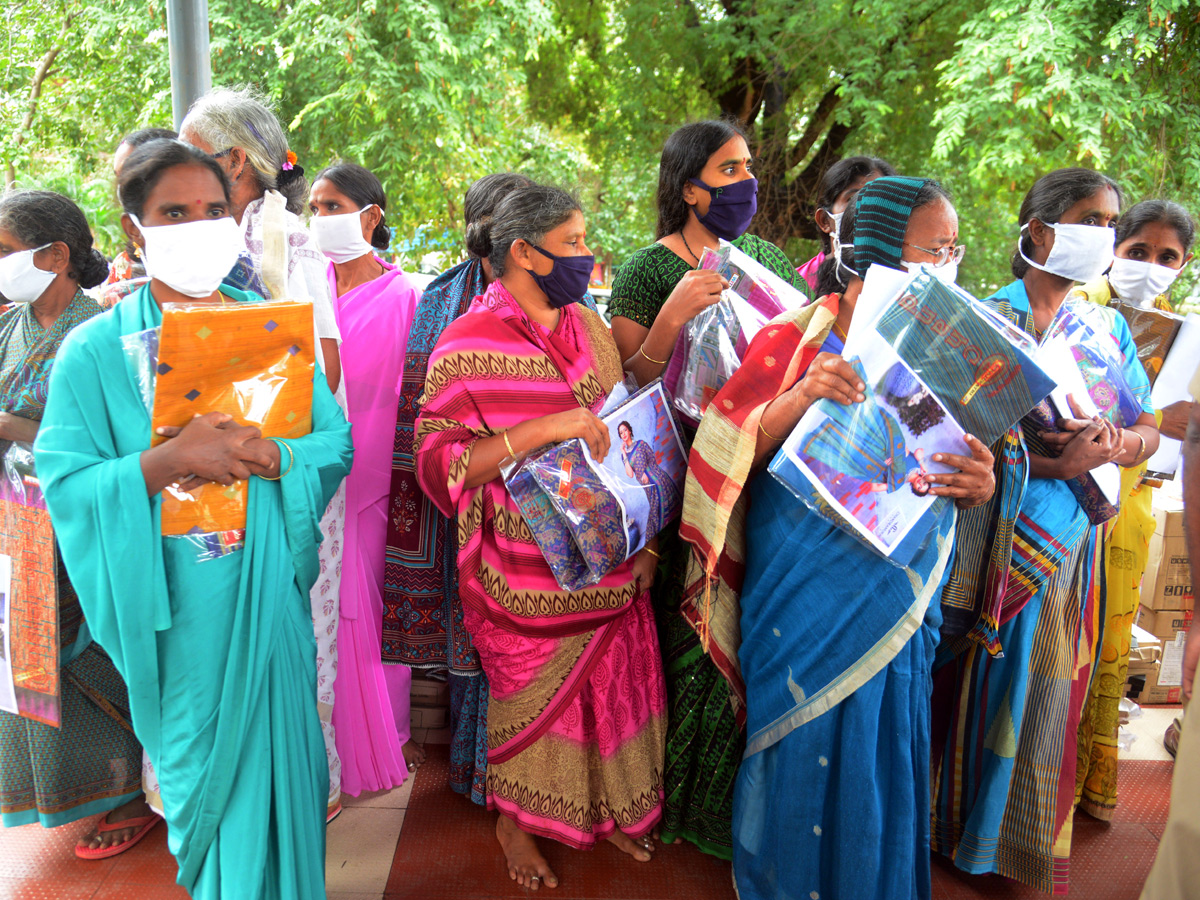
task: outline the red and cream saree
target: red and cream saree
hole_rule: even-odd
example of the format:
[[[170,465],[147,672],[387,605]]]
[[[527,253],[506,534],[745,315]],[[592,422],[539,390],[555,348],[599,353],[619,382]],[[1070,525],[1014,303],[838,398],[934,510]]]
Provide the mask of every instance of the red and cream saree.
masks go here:
[[[446,329],[430,357],[423,408],[416,427],[417,479],[444,514],[458,517],[459,587],[465,610],[464,618],[489,679],[487,792],[489,808],[499,809],[526,830],[580,848],[588,848],[619,830],[635,837],[649,832],[661,816],[666,696],[649,592],[636,590],[628,562],[589,588],[569,593],[560,589],[501,478],[469,490],[464,482],[474,442],[527,420],[583,406],[596,412],[621,374],[619,355],[600,316],[577,304],[563,309],[556,329],[549,330],[530,320],[504,286],[495,281],[469,311]]]

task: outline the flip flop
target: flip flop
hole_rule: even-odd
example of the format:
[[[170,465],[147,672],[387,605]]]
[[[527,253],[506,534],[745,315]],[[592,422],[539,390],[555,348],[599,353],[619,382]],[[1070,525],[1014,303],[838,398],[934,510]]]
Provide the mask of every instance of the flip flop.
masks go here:
[[[117,823],[107,823],[102,816],[97,828],[97,834],[131,828],[136,829],[133,835],[126,841],[103,848],[75,847],[75,855],[79,858],[87,860],[99,860],[121,854],[135,845],[162,820],[158,815],[152,814],[147,816],[128,819]]]

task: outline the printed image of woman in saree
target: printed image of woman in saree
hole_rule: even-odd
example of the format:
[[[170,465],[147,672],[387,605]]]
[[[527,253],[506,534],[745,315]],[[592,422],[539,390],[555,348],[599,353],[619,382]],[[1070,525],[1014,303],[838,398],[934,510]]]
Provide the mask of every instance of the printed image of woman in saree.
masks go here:
[[[656,534],[673,516],[680,509],[682,501],[680,489],[673,477],[658,464],[653,448],[646,441],[635,439],[632,425],[627,420],[618,424],[618,433],[621,443],[621,457],[627,475],[645,488],[649,505],[649,514],[645,533],[648,538]]]
[[[931,486],[927,479],[924,450],[919,447],[909,450],[906,444],[905,427],[916,437],[942,421],[945,415],[934,397],[900,364],[895,364],[876,387],[873,402],[851,407],[836,403],[822,403],[821,407],[828,417],[801,446],[800,451],[806,463],[818,462],[821,468],[814,468],[837,497],[845,493],[848,486],[853,494],[895,492],[906,484],[918,498],[927,495]],[[848,362],[864,382],[868,380],[860,360],[856,358]],[[823,474],[830,471],[849,477],[849,485],[837,478],[832,482]],[[884,404],[892,406],[895,416]]]

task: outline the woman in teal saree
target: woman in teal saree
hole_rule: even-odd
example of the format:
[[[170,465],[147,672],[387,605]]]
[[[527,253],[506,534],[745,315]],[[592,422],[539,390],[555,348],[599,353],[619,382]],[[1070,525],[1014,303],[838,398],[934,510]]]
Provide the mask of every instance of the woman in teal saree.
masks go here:
[[[157,141],[138,149],[123,168],[120,187],[126,232],[142,248],[153,281],[115,307],[72,332],[59,355],[35,452],[65,561],[93,634],[127,681],[134,728],[159,776],[171,850],[179,862],[178,882],[195,898],[324,898],[324,835],[328,770],[315,704],[315,648],[307,594],[318,573],[318,520],[351,463],[350,429],[321,377],[313,380],[311,433],[295,440],[271,441],[215,412],[194,419],[182,429],[159,429],[169,439],[150,450],[150,418],[134,369],[126,360],[121,337],[143,333],[162,323],[161,302],[252,302],[257,296],[218,286],[237,253],[228,224],[228,187],[220,168],[203,154],[174,141]],[[199,549],[189,536],[163,537],[160,524],[161,490],[170,484],[229,483],[248,481],[245,533],[223,533],[218,551]]]

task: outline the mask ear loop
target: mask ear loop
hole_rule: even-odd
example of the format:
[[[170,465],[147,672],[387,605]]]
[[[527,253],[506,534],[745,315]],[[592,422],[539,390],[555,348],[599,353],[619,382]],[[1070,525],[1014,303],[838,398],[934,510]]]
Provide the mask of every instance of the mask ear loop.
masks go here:
[[[1045,266],[1037,263],[1028,257],[1023,250],[1023,236],[1019,236],[1018,241],[1018,253],[1024,261],[1034,268],[1052,274]],[[1026,223],[1020,226],[1020,232],[1024,232],[1028,230],[1030,223]],[[1055,225],[1047,223],[1043,223],[1044,226],[1054,230]]]
[[[834,245],[835,271],[835,277],[840,285],[844,287],[848,287],[848,281],[843,280],[840,269],[844,269],[850,273],[851,277],[857,277],[858,273],[843,262],[842,250],[847,249],[854,249],[854,243],[844,244],[835,241]]]

